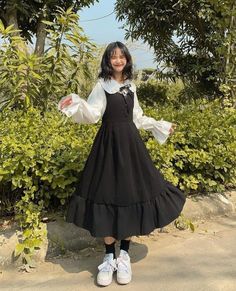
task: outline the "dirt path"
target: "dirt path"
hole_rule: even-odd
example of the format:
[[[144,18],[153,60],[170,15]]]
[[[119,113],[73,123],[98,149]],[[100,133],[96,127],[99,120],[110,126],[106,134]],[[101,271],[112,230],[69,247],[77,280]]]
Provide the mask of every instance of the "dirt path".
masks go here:
[[[194,222],[196,229],[194,233],[189,230],[179,230],[172,227],[167,227],[164,232],[156,232],[152,235],[148,237],[134,238],[130,248],[130,254],[132,263],[133,275],[133,280],[129,285],[121,286],[116,283],[115,276],[112,284],[106,289],[113,290],[124,290],[149,291],[191,291],[236,291],[236,212],[228,216],[224,215],[213,218],[211,220]],[[17,272],[17,270],[3,270],[0,276],[0,290],[26,290],[35,291],[39,290],[62,291],[68,290],[72,291],[95,290],[99,288],[96,284],[97,265],[100,264],[103,256],[103,249],[101,245],[94,249],[86,249],[77,253],[72,253],[68,252],[61,257],[51,258],[47,262],[39,264],[37,268],[30,273]]]

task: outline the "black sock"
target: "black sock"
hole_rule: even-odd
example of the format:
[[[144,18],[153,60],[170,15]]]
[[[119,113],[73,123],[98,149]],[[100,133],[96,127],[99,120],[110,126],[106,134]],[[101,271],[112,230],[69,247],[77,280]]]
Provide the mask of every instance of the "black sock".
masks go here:
[[[104,243],[105,245],[106,250],[106,254],[113,253],[114,257],[115,258],[116,258],[115,249],[115,240],[113,243],[109,244]]]
[[[121,240],[120,247],[120,251],[121,249],[126,251],[127,253],[129,250],[130,240]]]

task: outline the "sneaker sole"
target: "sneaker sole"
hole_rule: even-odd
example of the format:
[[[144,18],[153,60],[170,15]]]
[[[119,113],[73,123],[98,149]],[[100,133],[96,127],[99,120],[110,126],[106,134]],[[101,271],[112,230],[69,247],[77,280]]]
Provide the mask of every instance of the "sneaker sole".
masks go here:
[[[112,282],[112,280],[108,282],[104,281],[103,282],[101,281],[97,281],[97,284],[100,286],[107,286],[111,284]]]
[[[123,285],[127,284],[131,282],[132,278],[126,279],[121,278],[123,279],[118,279],[117,277],[117,282],[122,285]]]

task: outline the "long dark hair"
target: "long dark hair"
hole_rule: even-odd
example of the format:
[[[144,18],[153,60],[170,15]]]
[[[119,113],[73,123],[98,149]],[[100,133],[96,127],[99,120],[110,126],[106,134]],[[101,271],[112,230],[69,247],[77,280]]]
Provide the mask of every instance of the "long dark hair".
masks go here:
[[[111,64],[110,61],[111,56],[113,55],[116,48],[119,48],[121,51],[125,56],[127,61],[126,65],[123,70],[122,75],[124,79],[125,80],[130,79],[130,81],[133,77],[133,67],[132,58],[127,47],[122,43],[118,41],[109,44],[106,49],[103,55],[101,63],[101,70],[98,76],[99,78],[103,78],[105,80],[110,80],[113,74],[113,69]]]

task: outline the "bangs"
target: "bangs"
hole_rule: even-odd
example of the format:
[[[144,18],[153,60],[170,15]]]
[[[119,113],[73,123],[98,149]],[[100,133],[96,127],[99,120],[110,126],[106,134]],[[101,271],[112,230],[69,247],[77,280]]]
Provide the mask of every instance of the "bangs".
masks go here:
[[[110,57],[114,56],[115,54],[116,56],[116,49],[119,48],[121,52],[122,56],[125,56],[127,60],[127,58],[123,48],[121,48],[117,46],[118,47],[115,47],[112,49],[110,53]]]

